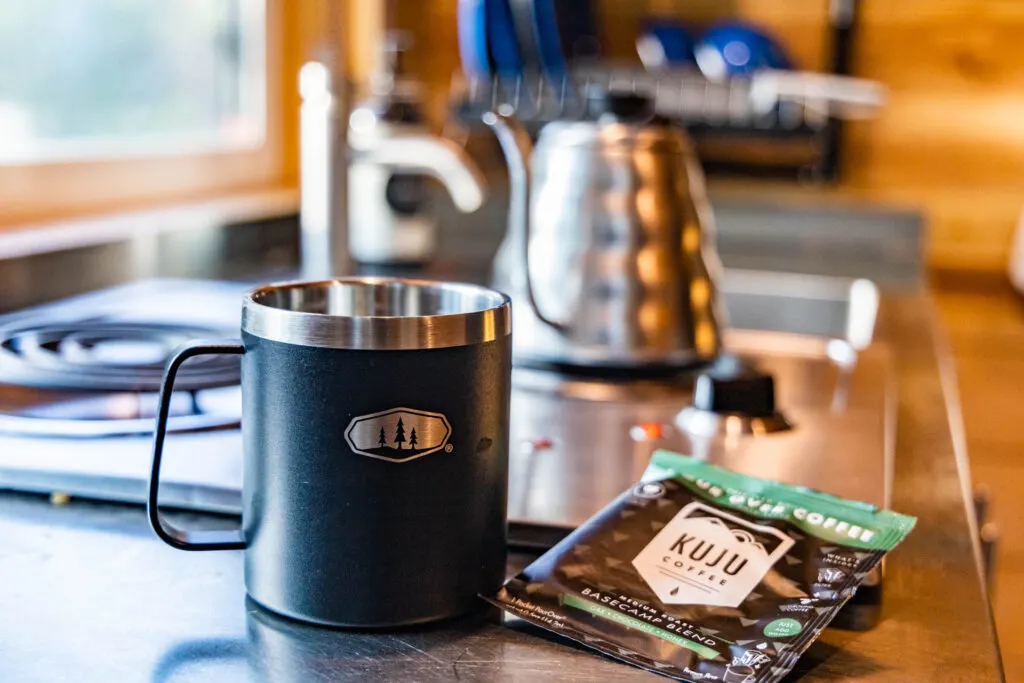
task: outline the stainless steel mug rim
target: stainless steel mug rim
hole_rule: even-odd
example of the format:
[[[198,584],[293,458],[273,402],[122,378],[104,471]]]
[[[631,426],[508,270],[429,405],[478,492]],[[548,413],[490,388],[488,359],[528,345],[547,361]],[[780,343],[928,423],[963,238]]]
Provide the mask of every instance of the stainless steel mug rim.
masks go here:
[[[312,347],[363,350],[412,350],[456,347],[489,342],[511,334],[511,301],[505,294],[477,285],[403,278],[373,277],[347,277],[318,281],[294,281],[256,287],[245,295],[242,316],[242,332],[273,341]]]

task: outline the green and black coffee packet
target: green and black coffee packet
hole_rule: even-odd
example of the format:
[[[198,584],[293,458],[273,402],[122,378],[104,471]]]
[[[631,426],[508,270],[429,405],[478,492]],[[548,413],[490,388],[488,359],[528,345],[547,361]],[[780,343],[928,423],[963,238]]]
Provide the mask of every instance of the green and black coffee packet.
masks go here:
[[[867,576],[913,527],[916,519],[800,487],[746,476],[671,452],[657,451],[641,482],[623,494],[510,581],[495,598],[498,605],[521,618],[624,661],[684,681],[723,681],[729,683],[768,683],[783,678]]]

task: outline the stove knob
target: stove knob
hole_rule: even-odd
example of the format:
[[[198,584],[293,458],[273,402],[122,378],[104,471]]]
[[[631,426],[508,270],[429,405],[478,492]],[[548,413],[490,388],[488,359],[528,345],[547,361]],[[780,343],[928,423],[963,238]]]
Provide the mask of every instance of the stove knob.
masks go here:
[[[699,375],[694,386],[693,407],[699,410],[722,414],[726,413],[754,417],[769,417],[775,414],[774,382],[772,376],[749,368],[741,373],[733,375],[719,375],[712,373]]]
[[[551,450],[554,446],[554,439],[542,437],[531,439],[525,439],[520,442],[520,448],[523,453],[527,455],[538,453],[544,451]]]
[[[629,431],[630,436],[634,441],[641,442],[656,441],[660,440],[666,436],[667,426],[659,423],[641,423],[631,427]]]

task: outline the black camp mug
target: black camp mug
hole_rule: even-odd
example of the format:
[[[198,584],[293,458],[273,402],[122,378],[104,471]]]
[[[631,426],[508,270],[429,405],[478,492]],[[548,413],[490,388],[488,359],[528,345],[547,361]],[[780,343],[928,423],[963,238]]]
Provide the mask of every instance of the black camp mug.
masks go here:
[[[272,285],[251,290],[242,303],[242,344],[193,343],[179,350],[166,367],[156,427],[148,500],[148,516],[155,533],[168,544],[184,550],[244,549],[246,591],[258,604],[286,616],[320,624],[351,627],[391,627],[433,621],[472,611],[500,588],[505,572],[512,305],[506,295],[474,285],[385,278],[344,278],[329,281]],[[174,378],[186,359],[205,354],[241,354],[243,465],[242,525],[238,531],[185,531],[171,527],[158,510],[159,473]]]

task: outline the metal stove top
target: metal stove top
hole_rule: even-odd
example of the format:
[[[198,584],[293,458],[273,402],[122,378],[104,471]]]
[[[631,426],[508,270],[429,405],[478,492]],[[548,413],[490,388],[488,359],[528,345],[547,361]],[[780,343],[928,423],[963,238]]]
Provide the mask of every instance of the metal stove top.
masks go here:
[[[718,420],[699,434],[689,432],[683,409],[692,404],[693,375],[668,382],[647,381],[614,383],[568,378],[535,371],[517,371],[514,383],[512,431],[513,443],[509,509],[511,519],[540,520],[557,525],[576,526],[600,510],[603,505],[639,480],[654,450],[664,448],[692,455],[744,473],[805,486],[884,507],[888,504],[895,432],[895,394],[887,349],[877,345],[856,355],[840,342],[776,333],[729,332],[725,338],[730,350],[775,377],[776,405],[792,428],[776,431],[747,424],[737,415]]]
[[[782,480],[881,505],[887,504],[894,430],[894,398],[888,352],[877,344],[857,354],[846,342],[777,333],[732,331],[725,336],[728,348],[774,375],[777,405],[793,429],[758,435],[727,419],[706,436],[687,434],[677,417],[691,402],[694,375],[665,380],[604,381],[517,368],[513,380],[510,519],[559,527],[577,525],[638,479],[654,449],[667,448],[694,455],[743,472]],[[147,378],[135,393],[118,383],[106,391],[83,391],[80,384],[44,389],[0,384],[0,487],[143,503],[149,462],[153,384]],[[125,348],[131,348],[136,364],[151,367],[166,350],[167,336],[151,337],[152,325],[170,325],[207,331],[214,337],[236,337],[243,285],[159,279],[87,295],[0,319],[0,330],[21,330],[33,325],[52,331],[59,322],[65,333],[56,341],[44,335],[6,347],[8,353],[34,347],[32,353],[69,355],[56,362],[123,363]],[[161,498],[166,505],[228,513],[240,510],[241,440],[237,427],[240,404],[237,386],[220,387],[232,368],[210,368],[214,387],[199,384],[179,398],[179,432],[167,441]],[[141,323],[143,331],[122,341],[94,333],[94,321],[103,320],[105,332]],[[106,356],[120,344],[119,355]]]
[[[117,392],[159,392],[165,360],[174,349],[191,339],[210,338],[223,332],[209,327],[129,319],[119,316],[83,319],[69,318],[58,322],[31,319],[0,326],[0,380],[9,384],[47,389]],[[181,382],[176,383],[184,392],[238,384],[240,376],[238,361],[227,356],[203,356],[181,368]]]
[[[173,350],[189,339],[237,336],[229,321],[237,317],[241,290],[239,286],[171,280],[156,280],[88,295],[0,318],[0,435],[44,437],[90,438],[149,434],[152,430],[164,363]],[[183,367],[171,410],[170,431],[191,431],[238,426],[240,421],[239,362],[235,357],[211,356],[194,359]]]

